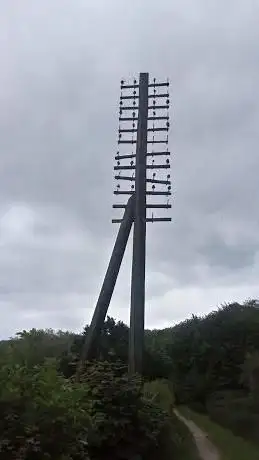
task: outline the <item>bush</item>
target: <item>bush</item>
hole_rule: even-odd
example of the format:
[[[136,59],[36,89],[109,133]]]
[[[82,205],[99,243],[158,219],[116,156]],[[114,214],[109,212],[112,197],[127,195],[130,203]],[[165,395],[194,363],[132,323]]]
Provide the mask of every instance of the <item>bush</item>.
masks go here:
[[[137,376],[129,377],[121,366],[104,362],[91,365],[79,383],[58,375],[55,361],[49,361],[41,366],[4,365],[0,370],[0,452],[6,460],[16,459],[23,460],[88,460],[130,459],[137,454],[144,456],[149,455],[156,446],[160,435],[166,422],[166,414],[154,404],[143,397],[141,381]]]
[[[20,460],[55,459],[87,459],[87,438],[92,425],[87,410],[88,403],[84,396],[86,388],[74,385],[72,392],[71,384],[56,374],[56,364],[50,362],[40,367],[36,366],[29,369],[19,365],[6,365],[0,369],[0,451],[7,460],[16,458]]]
[[[142,392],[142,382],[138,376],[129,377],[125,372],[125,367],[118,363],[98,362],[90,367],[81,379],[88,387],[88,397],[91,402],[90,414],[95,428],[97,444],[92,443],[90,448],[91,458],[113,459],[118,458],[122,459],[130,458],[137,454],[143,455],[152,450],[155,446],[159,435],[165,423],[166,414],[150,401],[143,397]]]
[[[259,442],[259,408],[252,395],[245,396],[244,392],[221,392],[211,396],[207,403],[207,411],[211,419],[218,423],[224,427],[230,429],[235,434],[254,442]]]

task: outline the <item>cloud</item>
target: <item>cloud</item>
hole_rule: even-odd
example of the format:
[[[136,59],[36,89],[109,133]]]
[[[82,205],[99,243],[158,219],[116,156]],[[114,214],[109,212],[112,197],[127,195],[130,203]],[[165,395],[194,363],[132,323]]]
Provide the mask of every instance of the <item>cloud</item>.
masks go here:
[[[112,215],[113,165],[118,124],[119,81],[121,77],[130,78],[144,70],[160,79],[169,77],[171,84],[171,121],[170,146],[173,154],[171,175],[173,180],[172,224],[149,225],[147,235],[147,325],[169,324],[194,312],[207,311],[220,302],[258,296],[257,280],[258,262],[258,143],[259,101],[257,87],[259,67],[258,28],[259,7],[252,0],[231,2],[198,0],[195,5],[189,0],[176,3],[164,0],[157,3],[106,1],[41,1],[23,0],[18,4],[4,0],[0,22],[1,63],[0,86],[0,152],[0,301],[6,318],[0,334],[5,336],[26,327],[59,327],[77,329],[90,319],[108,262],[117,230],[111,223]],[[128,248],[111,307],[111,314],[124,320],[128,320],[132,247]]]

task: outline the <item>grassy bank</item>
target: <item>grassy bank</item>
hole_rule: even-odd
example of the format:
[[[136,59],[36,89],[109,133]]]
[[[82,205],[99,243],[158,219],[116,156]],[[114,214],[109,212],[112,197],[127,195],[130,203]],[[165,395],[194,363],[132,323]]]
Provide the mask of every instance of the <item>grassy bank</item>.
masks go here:
[[[153,452],[149,460],[156,460],[160,459],[167,460],[200,460],[197,449],[192,436],[187,427],[177,418],[173,412],[174,398],[167,381],[161,380],[157,380],[146,384],[145,385],[144,390],[146,397],[153,400],[159,407],[169,414],[169,419],[161,436],[156,451]]]
[[[180,408],[180,412],[187,418],[192,420],[201,428],[207,433],[210,439],[220,451],[222,456],[222,460],[259,460],[259,448],[254,445],[235,435],[230,431],[211,421],[207,416],[200,414],[196,413],[185,407],[184,408]]]

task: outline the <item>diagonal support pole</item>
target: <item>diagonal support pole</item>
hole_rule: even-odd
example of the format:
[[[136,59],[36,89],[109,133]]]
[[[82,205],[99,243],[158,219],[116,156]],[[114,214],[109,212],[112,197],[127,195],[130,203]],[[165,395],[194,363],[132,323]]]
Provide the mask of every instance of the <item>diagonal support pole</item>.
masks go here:
[[[132,195],[128,201],[115,243],[111,257],[103,283],[95,309],[90,326],[86,336],[80,361],[76,375],[76,380],[79,380],[83,366],[85,362],[94,358],[95,352],[97,347],[97,343],[108,309],[114,289],[120,268],[127,244],[134,218],[135,204],[135,195]]]

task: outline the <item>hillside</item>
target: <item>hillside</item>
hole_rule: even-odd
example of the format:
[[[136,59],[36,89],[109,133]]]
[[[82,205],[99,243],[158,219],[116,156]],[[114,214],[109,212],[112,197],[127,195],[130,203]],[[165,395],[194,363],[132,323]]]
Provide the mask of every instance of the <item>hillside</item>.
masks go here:
[[[207,415],[216,422],[254,443],[258,443],[259,435],[259,310],[253,300],[243,304],[235,303],[226,305],[203,317],[195,316],[173,327],[162,330],[146,330],[145,338],[144,380],[148,381],[156,379],[166,379],[178,405],[188,405],[191,409]],[[39,364],[43,369],[47,362],[46,358],[51,359],[59,375],[66,379],[73,378],[88,327],[86,326],[82,334],[74,334],[70,332],[60,332],[56,333],[51,330],[34,330],[21,332],[14,338],[0,343],[0,363],[3,369],[11,364],[26,369],[30,374]],[[128,327],[123,323],[107,317],[102,331],[96,356],[99,362],[106,362],[115,367],[119,361],[126,371],[128,348]]]

